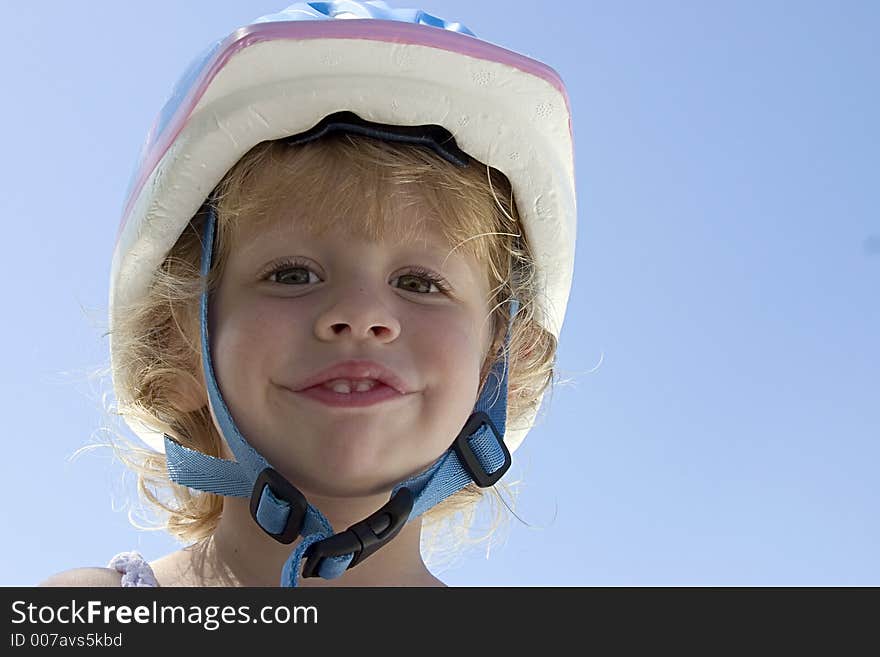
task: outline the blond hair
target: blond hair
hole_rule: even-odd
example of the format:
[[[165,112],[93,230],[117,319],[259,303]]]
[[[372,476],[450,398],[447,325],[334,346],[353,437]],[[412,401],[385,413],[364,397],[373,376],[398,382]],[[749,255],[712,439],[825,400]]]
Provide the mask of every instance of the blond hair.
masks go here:
[[[213,265],[206,281],[199,276],[205,208],[192,218],[156,272],[147,295],[136,303],[118,311],[112,338],[120,356],[114,364],[116,384],[128,392],[117,413],[168,435],[193,450],[220,457],[222,441],[205,402],[192,411],[194,398],[207,400],[201,359],[198,304],[205,285],[214,290],[221,278],[240,220],[263,221],[292,199],[312,211],[303,213],[314,225],[306,226],[314,232],[332,229],[337,218],[358,217],[345,225],[367,239],[382,239],[386,216],[384,200],[392,198],[408,206],[420,206],[436,219],[449,244],[487,264],[492,342],[480,374],[481,389],[493,365],[503,354],[505,335],[510,325],[508,358],[508,427],[517,426],[517,420],[535,413],[545,390],[553,382],[556,338],[537,323],[535,270],[508,179],[498,171],[472,159],[470,167],[460,168],[422,147],[348,135],[331,135],[305,145],[291,146],[282,141],[268,141],[256,145],[229,170],[212,194],[217,216]],[[195,491],[168,480],[165,455],[117,440],[113,447],[124,464],[138,474],[138,493],[164,519],[148,529],[164,529],[181,541],[190,542],[208,537],[216,528],[223,508],[223,496]],[[477,542],[488,538],[504,516],[502,506],[507,506],[494,489],[481,489],[473,483],[425,513],[423,530],[437,537],[450,531],[455,535],[446,550],[453,554],[468,538],[478,504],[487,490],[496,492],[493,527]],[[516,298],[522,305],[510,324],[510,299]]]

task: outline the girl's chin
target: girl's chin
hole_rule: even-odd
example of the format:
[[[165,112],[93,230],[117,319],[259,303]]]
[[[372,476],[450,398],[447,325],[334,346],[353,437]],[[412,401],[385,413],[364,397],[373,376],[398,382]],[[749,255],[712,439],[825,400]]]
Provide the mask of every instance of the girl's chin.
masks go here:
[[[373,497],[384,498],[379,506],[390,497],[391,492],[395,486],[407,477],[402,476],[398,479],[380,476],[375,469],[368,472],[361,468],[346,471],[336,468],[328,468],[324,471],[307,473],[299,472],[295,473],[291,472],[288,478],[312,504],[314,499],[324,498],[359,499]]]

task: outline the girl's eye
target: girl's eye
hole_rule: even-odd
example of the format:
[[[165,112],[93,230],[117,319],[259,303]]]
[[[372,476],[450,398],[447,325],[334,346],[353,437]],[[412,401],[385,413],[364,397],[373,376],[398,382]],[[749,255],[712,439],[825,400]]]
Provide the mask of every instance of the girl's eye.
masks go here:
[[[400,280],[404,281],[405,288],[407,291],[418,292],[426,288],[429,293],[434,285],[433,281],[423,277],[407,274],[398,277],[394,280]]]
[[[294,283],[306,283],[310,282],[310,276],[314,273],[309,269],[302,266],[294,265],[290,263],[282,263],[268,274],[267,278],[273,282],[285,283],[289,282]],[[292,271],[293,275],[287,275],[291,273]]]
[[[423,268],[415,267],[409,273],[398,276],[393,280],[401,280],[407,286],[401,289],[416,292],[426,288],[429,294],[433,288],[442,293],[448,292],[448,287],[444,279]],[[415,284],[415,289],[412,284]]]
[[[403,281],[403,290],[424,294],[431,293],[433,288],[442,293],[449,291],[444,279],[423,268],[415,267],[409,272],[398,276],[392,280]],[[294,285],[305,284],[312,282],[310,277],[315,273],[309,268],[300,264],[289,262],[281,262],[265,276],[269,281],[285,284],[289,283]]]

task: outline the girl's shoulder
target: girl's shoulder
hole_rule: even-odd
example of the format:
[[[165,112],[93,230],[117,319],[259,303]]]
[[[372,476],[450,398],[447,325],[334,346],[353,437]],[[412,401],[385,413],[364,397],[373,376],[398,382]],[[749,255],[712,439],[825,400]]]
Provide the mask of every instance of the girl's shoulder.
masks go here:
[[[53,575],[39,584],[40,587],[121,587],[122,574],[113,568],[89,567],[82,567],[61,572]]]
[[[155,575],[151,567],[137,551],[118,553],[105,568],[95,567],[76,568],[53,575],[38,586],[71,587],[154,587],[158,586]]]

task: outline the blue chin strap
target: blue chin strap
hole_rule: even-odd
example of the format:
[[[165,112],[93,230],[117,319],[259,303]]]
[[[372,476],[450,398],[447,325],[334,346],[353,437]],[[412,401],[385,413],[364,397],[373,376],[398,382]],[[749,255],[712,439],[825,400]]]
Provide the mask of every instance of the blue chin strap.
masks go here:
[[[277,541],[289,545],[302,535],[302,540],[285,562],[281,575],[280,586],[296,587],[303,558],[302,576],[334,579],[361,562],[396,536],[408,521],[416,518],[472,482],[482,487],[493,486],[510,467],[511,456],[503,440],[506,428],[507,402],[507,347],[510,337],[510,325],[505,340],[504,356],[494,364],[470,417],[448,450],[427,469],[395,486],[387,503],[373,514],[336,534],[327,518],[261,456],[241,435],[220,393],[214,373],[208,334],[208,293],[206,289],[201,296],[200,313],[202,357],[209,398],[221,431],[236,460],[228,461],[187,448],[165,435],[167,467],[171,481],[189,488],[226,496],[249,498],[251,514],[258,525]],[[200,274],[206,279],[211,267],[216,221],[213,203],[208,203]],[[335,129],[352,131],[355,123],[359,134],[369,134],[372,125],[347,112],[346,121],[338,124]],[[416,142],[416,136],[388,134],[389,126],[382,126],[371,137]],[[519,302],[511,298],[511,318],[517,313]]]

